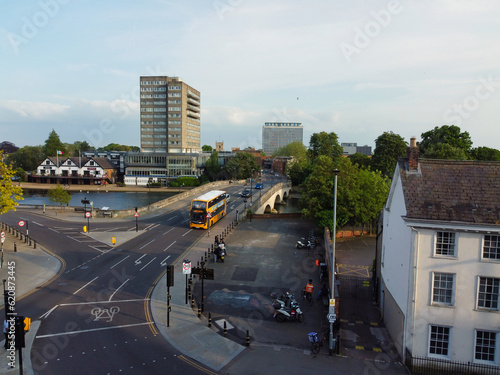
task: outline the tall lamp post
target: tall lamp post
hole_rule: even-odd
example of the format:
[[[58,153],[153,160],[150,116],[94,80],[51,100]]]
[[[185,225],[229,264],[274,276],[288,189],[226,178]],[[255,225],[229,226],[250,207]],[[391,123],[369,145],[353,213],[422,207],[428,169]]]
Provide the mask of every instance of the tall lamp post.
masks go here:
[[[337,178],[340,171],[337,169],[333,170],[334,176],[334,198],[333,215],[332,238],[332,258],[331,289],[331,293],[330,308],[328,318],[330,324],[329,341],[329,353],[330,357],[333,353],[334,347],[334,338],[333,325],[337,318],[335,312],[335,255],[336,233],[336,219],[337,197]]]

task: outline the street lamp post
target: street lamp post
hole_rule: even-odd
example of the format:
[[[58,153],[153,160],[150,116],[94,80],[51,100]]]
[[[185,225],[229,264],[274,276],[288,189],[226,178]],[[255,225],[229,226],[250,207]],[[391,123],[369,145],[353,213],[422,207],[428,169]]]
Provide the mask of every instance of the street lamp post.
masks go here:
[[[331,285],[331,300],[335,301],[335,250],[336,224],[336,219],[337,197],[337,178],[340,171],[337,169],[333,170],[334,176],[334,199],[333,214],[332,237],[332,262]],[[329,353],[330,357],[333,353],[334,345],[334,340],[333,325],[336,321],[335,308],[335,304],[334,302],[330,304],[330,310],[332,310],[332,304],[333,306],[333,311],[329,311],[329,315],[328,319],[330,323],[329,342]]]

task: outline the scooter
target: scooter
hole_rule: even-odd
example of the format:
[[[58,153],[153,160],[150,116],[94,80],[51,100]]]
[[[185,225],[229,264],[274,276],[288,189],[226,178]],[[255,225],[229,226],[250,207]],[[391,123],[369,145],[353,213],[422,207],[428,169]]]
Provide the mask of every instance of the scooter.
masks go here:
[[[217,254],[217,261],[221,260],[220,261],[220,262],[224,263],[224,259],[226,254],[225,245],[221,243],[220,245],[219,243],[217,250],[216,248]]]
[[[298,240],[296,244],[296,248],[300,249],[303,248],[313,248],[314,246],[309,240],[305,241],[306,240]]]
[[[279,298],[277,298],[273,293],[271,296],[276,299],[274,300],[273,307],[275,308],[274,317],[278,322],[282,322],[286,320],[296,320],[299,322],[304,322],[304,317],[299,305],[292,294],[286,293]]]

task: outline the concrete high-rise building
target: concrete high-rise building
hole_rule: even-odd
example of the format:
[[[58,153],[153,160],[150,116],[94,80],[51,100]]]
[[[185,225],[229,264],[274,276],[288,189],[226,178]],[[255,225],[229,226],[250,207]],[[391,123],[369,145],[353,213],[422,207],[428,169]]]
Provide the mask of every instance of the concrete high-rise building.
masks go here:
[[[275,151],[293,142],[298,141],[303,142],[303,128],[301,123],[268,122],[267,122],[266,122],[262,129],[262,146],[263,152],[267,155],[271,155]]]
[[[186,153],[197,152],[201,151],[200,138],[200,92],[185,83],[179,77],[157,76],[140,76],[140,118],[141,152],[170,153]]]

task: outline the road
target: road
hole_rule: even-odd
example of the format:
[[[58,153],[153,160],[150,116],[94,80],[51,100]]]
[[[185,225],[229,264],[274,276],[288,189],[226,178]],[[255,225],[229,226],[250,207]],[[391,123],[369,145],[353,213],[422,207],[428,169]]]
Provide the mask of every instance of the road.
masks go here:
[[[40,328],[36,334],[31,353],[32,365],[36,374],[99,374],[111,374],[164,373],[167,367],[169,373],[198,374],[212,372],[206,368],[194,366],[160,336],[151,317],[149,301],[153,288],[165,271],[166,265],[175,261],[207,232],[188,229],[189,200],[177,204],[168,211],[148,217],[140,218],[138,236],[116,247],[95,240],[80,231],[86,220],[79,222],[67,222],[21,211],[4,214],[1,220],[10,225],[16,225],[21,216],[30,222],[30,235],[45,248],[49,249],[59,257],[63,265],[58,277],[41,289],[17,302],[16,310],[19,314],[41,320]],[[111,238],[114,233],[135,232],[135,220],[121,221],[91,222],[91,231],[109,232]],[[232,195],[227,215],[234,215],[233,210],[243,208],[243,200],[237,196],[243,186],[229,185],[227,191]]]

